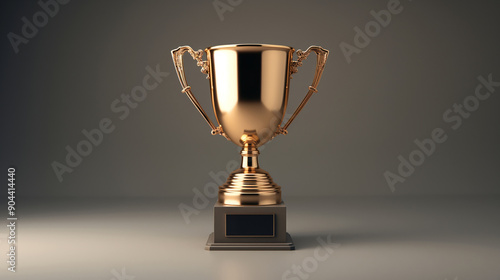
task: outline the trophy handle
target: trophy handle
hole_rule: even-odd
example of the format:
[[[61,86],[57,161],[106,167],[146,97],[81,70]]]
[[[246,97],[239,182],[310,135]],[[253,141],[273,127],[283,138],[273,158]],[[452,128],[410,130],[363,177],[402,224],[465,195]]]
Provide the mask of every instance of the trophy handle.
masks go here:
[[[191,47],[187,46],[181,46],[176,49],[171,51],[172,56],[176,70],[180,83],[182,87],[182,92],[186,94],[193,104],[203,117],[210,127],[212,135],[220,134],[227,138],[220,125],[217,127],[214,125],[204,110],[191,91],[191,87],[187,83],[183,66],[183,60],[182,58],[184,53],[187,52],[192,56],[193,60],[197,60],[197,65],[201,67],[201,72],[207,75],[207,79],[210,77],[209,72],[209,68],[208,61],[203,61],[202,58],[203,54],[203,50],[194,51]]]
[[[278,126],[277,134],[282,134],[286,135],[288,133],[287,129],[292,122],[308,101],[314,92],[318,92],[316,88],[320,80],[325,66],[329,51],[319,46],[310,46],[306,51],[298,50],[297,53],[297,61],[292,61],[290,69],[292,75],[298,71],[298,67],[302,65],[302,61],[306,59],[311,52],[315,52],[317,56],[317,61],[315,73],[313,81],[309,88],[308,92],[298,107],[290,118],[287,122],[283,127]]]

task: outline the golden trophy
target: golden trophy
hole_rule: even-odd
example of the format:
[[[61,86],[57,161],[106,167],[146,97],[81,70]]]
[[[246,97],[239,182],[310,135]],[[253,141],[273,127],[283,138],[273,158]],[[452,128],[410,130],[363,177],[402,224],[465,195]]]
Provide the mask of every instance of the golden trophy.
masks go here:
[[[206,246],[206,250],[291,250],[295,248],[290,236],[286,231],[286,208],[281,198],[281,187],[274,182],[268,172],[260,168],[258,163],[259,147],[280,134],[286,134],[289,126],[317,89],[328,55],[328,51],[318,46],[311,46],[305,51],[297,50],[297,60],[293,61],[294,48],[286,46],[263,44],[236,44],[209,47],[204,50],[194,51],[190,46],[182,46],[172,51],[172,56],[183,93],[186,94],[211,128],[212,135],[221,135],[241,147],[242,162],[240,168],[231,173],[225,184],[219,187],[218,200],[214,207],[214,232],[210,234]],[[297,72],[298,68],[311,52],[317,53],[317,62],[314,78],[305,97],[288,121],[281,127],[287,105],[291,75]],[[182,57],[185,52],[189,53],[210,81],[212,104],[218,125],[214,125],[193,94],[185,76]],[[206,62],[202,59],[204,52],[207,58]]]

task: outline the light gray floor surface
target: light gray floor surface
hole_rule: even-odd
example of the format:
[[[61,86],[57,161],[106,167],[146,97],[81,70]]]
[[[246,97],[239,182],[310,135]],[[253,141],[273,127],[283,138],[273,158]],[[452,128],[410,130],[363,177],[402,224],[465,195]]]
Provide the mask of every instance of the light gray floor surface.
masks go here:
[[[180,203],[193,206],[190,197],[173,198],[81,199],[18,199],[17,249],[17,273],[7,272],[7,264],[3,262],[0,279],[92,279],[115,280],[190,279],[310,279],[431,280],[500,279],[500,196],[416,197],[359,197],[285,198],[288,209],[288,228],[297,249],[293,251],[204,251],[205,242],[213,228],[212,211],[213,202],[190,217],[190,224],[183,219],[178,208]],[[7,250],[7,227],[2,225],[0,248],[5,261]],[[7,224],[5,215],[1,219]]]

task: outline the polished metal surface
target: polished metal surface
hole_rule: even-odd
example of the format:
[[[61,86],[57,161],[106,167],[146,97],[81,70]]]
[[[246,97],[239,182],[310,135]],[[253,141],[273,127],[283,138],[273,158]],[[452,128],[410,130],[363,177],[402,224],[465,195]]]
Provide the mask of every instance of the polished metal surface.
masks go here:
[[[259,167],[258,160],[259,152],[257,148],[260,140],[256,134],[249,133],[243,135],[240,140],[244,144],[241,152],[242,160],[241,166],[230,174],[225,184],[219,187],[218,201],[227,205],[273,205],[281,203],[281,187],[274,182],[269,173]]]
[[[294,48],[271,45],[233,45],[216,47],[206,49],[207,57],[210,67],[210,75],[212,99],[215,113],[218,122],[222,127],[224,131],[235,144],[241,146],[245,145],[240,139],[248,131],[256,133],[260,140],[257,146],[262,145],[272,139],[283,118],[287,103],[290,77],[289,67]]]
[[[281,203],[281,188],[275,183],[267,172],[259,168],[257,158],[259,153],[257,148],[270,140],[279,134],[286,134],[289,126],[317,89],[328,55],[328,51],[320,47],[312,46],[305,51],[297,50],[297,61],[291,60],[295,51],[292,47],[266,44],[237,44],[210,47],[204,50],[195,51],[189,46],[179,47],[171,52],[182,89],[204,118],[212,130],[212,134],[219,134],[241,147],[242,163],[240,168],[231,173],[226,183],[219,188],[219,202],[228,205],[272,205]],[[281,125],[287,106],[289,90],[290,77],[298,68],[311,52],[317,53],[317,61],[315,75],[313,80],[304,99],[284,126]],[[210,81],[212,103],[218,126],[214,125],[193,94],[184,74],[182,55],[187,51],[201,68],[201,72],[207,74]],[[202,60],[203,53],[207,55],[207,61]]]

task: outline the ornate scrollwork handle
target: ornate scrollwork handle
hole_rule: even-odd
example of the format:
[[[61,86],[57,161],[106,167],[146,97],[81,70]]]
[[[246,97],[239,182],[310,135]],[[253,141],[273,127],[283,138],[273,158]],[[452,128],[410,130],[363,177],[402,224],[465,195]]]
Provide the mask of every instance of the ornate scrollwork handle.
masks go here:
[[[297,53],[297,61],[292,61],[290,68],[290,74],[298,73],[298,67],[302,66],[302,61],[308,57],[311,52],[315,52],[317,56],[317,61],[315,73],[313,81],[309,88],[308,92],[298,107],[290,118],[287,122],[283,127],[279,126],[276,134],[282,134],[286,135],[288,133],[287,129],[292,122],[308,101],[314,92],[317,92],[317,86],[320,80],[325,66],[329,51],[318,46],[310,46],[306,51],[298,50]]]
[[[209,118],[204,110],[191,91],[191,87],[187,83],[183,66],[183,55],[186,51],[191,55],[193,59],[197,61],[197,66],[201,66],[201,72],[207,75],[207,79],[210,77],[209,72],[209,66],[208,61],[203,61],[203,50],[194,51],[191,47],[187,46],[183,46],[171,51],[173,60],[180,83],[182,87],[182,92],[186,94],[193,104],[203,117],[210,127],[212,129],[211,134],[214,135],[219,134],[227,138],[227,135],[223,131],[221,126],[216,127]]]

